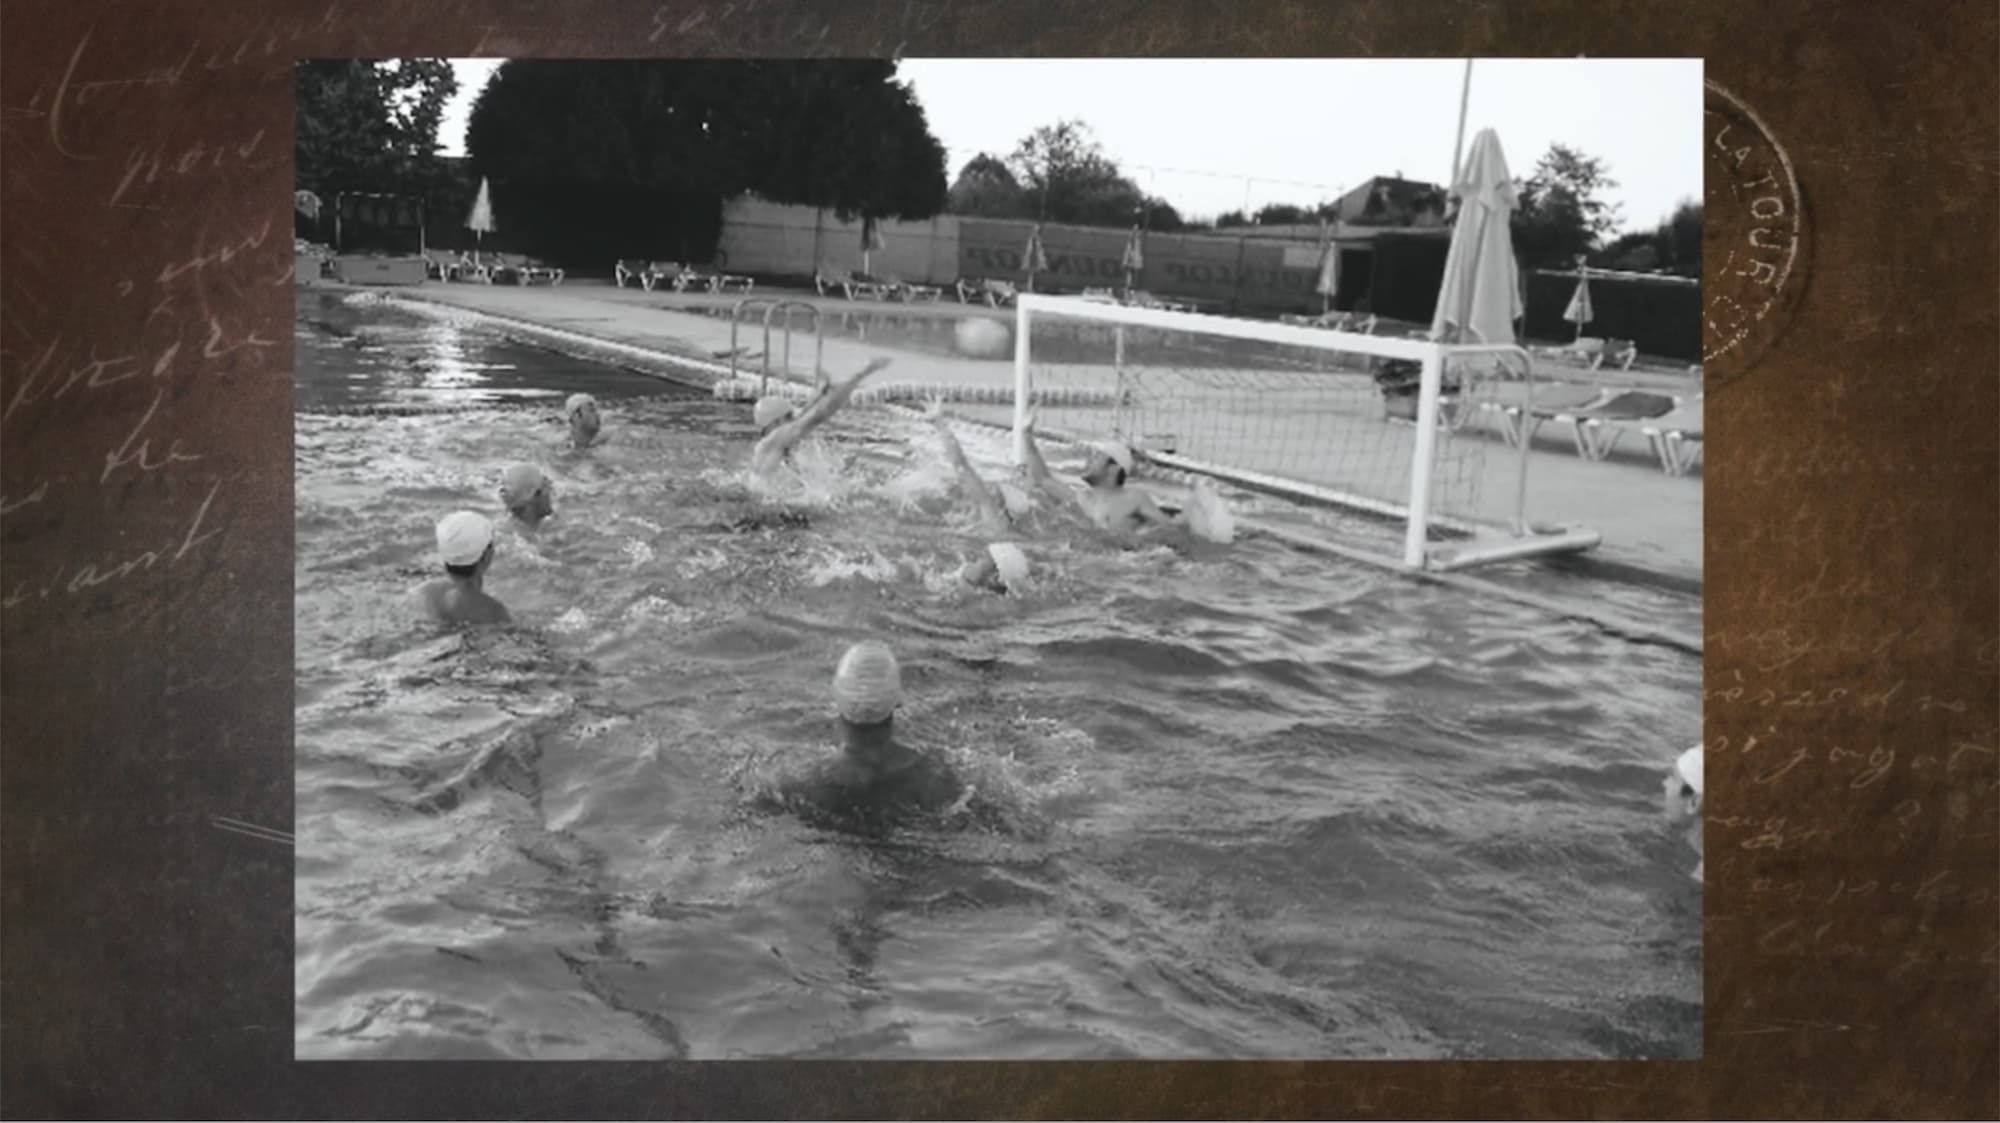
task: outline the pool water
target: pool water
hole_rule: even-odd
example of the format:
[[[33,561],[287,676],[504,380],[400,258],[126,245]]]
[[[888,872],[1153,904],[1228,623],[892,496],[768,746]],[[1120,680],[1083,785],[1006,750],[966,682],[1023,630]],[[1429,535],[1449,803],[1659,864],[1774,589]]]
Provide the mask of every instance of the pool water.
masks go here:
[[[1677,750],[1699,738],[1699,660],[1252,538],[1209,554],[1111,550],[1052,534],[1027,543],[1042,578],[1025,597],[973,593],[952,576],[979,543],[952,513],[938,451],[907,419],[872,409],[843,414],[813,457],[847,466],[809,491],[772,498],[744,486],[748,411],[460,326],[318,296],[301,302],[297,436],[297,1054],[302,1058],[1692,1058],[1701,1052],[1701,898],[1681,832],[1661,821],[1659,778]],[[978,811],[885,832],[851,832],[768,809],[759,793],[836,743],[828,679],[845,646],[867,637],[890,643],[904,665],[899,734],[946,757],[975,787]],[[459,506],[492,511],[498,472],[515,458],[540,462],[555,481],[557,516],[533,539],[504,529],[487,587],[515,612],[515,628],[468,636],[415,619],[406,595],[433,574],[432,523]],[[606,399],[606,443],[574,456],[551,403],[580,385]],[[452,409],[435,417],[333,413],[409,400]],[[423,355],[452,376],[392,375]],[[974,458],[998,464],[1000,441],[967,437]]]

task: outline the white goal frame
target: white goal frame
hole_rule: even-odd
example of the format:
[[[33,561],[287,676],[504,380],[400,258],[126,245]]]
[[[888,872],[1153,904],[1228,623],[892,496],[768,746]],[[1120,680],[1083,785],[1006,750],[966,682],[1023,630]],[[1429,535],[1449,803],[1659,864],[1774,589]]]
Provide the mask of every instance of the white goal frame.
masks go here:
[[[1533,442],[1521,440],[1517,491],[1508,528],[1475,527],[1432,512],[1432,480],[1440,421],[1442,376],[1447,358],[1503,354],[1519,361],[1533,390],[1533,361],[1526,349],[1514,344],[1445,344],[1423,339],[1387,337],[1215,315],[1134,306],[1024,292],[1016,300],[1014,332],[1013,456],[1017,464],[1025,461],[1028,418],[1033,391],[1032,329],[1038,313],[1100,325],[1142,327],[1419,362],[1422,369],[1407,501],[1401,505],[1266,473],[1159,452],[1145,455],[1169,467],[1311,502],[1327,503],[1403,523],[1402,567],[1413,570],[1450,570],[1492,562],[1589,549],[1599,542],[1597,533],[1580,527],[1532,528],[1526,517],[1527,481]],[[1428,538],[1433,526],[1473,540],[1437,549]]]

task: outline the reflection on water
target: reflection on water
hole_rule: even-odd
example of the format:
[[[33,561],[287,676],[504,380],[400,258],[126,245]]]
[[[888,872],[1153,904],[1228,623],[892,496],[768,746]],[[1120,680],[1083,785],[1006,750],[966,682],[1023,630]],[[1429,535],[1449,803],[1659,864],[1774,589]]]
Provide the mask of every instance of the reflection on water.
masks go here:
[[[1048,540],[1028,544],[1044,578],[1026,599],[972,593],[952,576],[976,545],[945,499],[949,473],[925,437],[878,413],[855,411],[821,449],[842,480],[783,518],[739,481],[750,438],[743,410],[705,401],[611,400],[604,446],[573,456],[543,408],[582,380],[626,377],[471,334],[372,337],[371,371],[426,361],[418,386],[370,377],[361,395],[496,390],[528,403],[429,417],[343,417],[310,412],[351,351],[330,330],[302,323],[298,426],[297,1035],[306,1058],[1011,1057],[1692,1057],[1700,1046],[1700,897],[1656,808],[1660,768],[1699,732],[1700,663],[1509,605],[1487,604],[1253,539],[1211,558]],[[828,680],[845,645],[872,635],[897,649],[909,696],[898,729],[965,775],[990,813],[876,836],[857,836],[763,809],[755,795],[834,744]],[[432,572],[430,525],[457,506],[489,509],[500,469],[514,458],[539,461],[556,483],[558,515],[532,538],[504,529],[489,585],[521,621],[513,631],[455,637],[412,619],[405,595]]]

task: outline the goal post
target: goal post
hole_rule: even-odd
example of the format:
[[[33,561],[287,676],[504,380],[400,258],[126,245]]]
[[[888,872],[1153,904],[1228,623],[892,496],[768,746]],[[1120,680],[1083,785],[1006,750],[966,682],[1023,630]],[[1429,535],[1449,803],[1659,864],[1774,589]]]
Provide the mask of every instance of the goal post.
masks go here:
[[[1403,568],[1441,570],[1591,548],[1599,538],[1586,528],[1536,526],[1528,519],[1530,442],[1515,447],[1497,437],[1499,417],[1533,390],[1533,361],[1524,349],[1509,345],[1460,345],[1024,292],[1015,309],[1012,429],[1015,459],[1023,459],[1032,405],[1063,398],[1104,404],[1041,407],[1042,428],[1080,440],[1118,439],[1149,463],[1360,517],[1374,528],[1359,532],[1361,552]]]

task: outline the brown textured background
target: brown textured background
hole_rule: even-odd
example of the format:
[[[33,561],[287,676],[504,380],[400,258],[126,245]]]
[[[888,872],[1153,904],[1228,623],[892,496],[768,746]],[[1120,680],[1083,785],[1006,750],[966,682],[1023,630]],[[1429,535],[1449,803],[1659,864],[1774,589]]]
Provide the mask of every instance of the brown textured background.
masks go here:
[[[395,1117],[885,1116],[1992,1117],[2000,1114],[2000,901],[1996,901],[1996,622],[1997,340],[1996,13],[1992,3],[1672,2],[943,2],[490,2],[7,3],[1,86],[0,600],[5,600],[0,827],[4,853],[0,1082],[8,1116]],[[1804,194],[1808,244],[1781,340],[1713,362],[1709,467],[1707,1059],[1681,1064],[294,1064],[290,849],[216,829],[213,815],[290,829],[292,800],[291,61],[298,55],[920,55],[1670,55],[1706,57],[1709,77],[1753,107],[1792,156]],[[1710,163],[1707,284],[1743,227]]]

